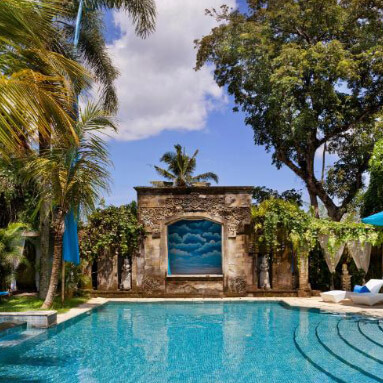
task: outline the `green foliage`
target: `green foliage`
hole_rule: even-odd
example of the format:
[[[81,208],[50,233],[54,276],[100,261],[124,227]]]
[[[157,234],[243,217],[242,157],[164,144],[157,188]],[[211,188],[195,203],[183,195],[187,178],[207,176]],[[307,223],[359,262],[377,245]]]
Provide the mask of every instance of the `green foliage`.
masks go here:
[[[25,184],[20,176],[19,170],[17,166],[17,162],[10,163],[2,162],[0,158],[0,228],[5,227],[11,222],[19,221],[27,223],[31,225],[31,227],[37,227],[37,219],[35,212],[38,199],[35,185],[31,184]]]
[[[259,244],[265,246],[269,250],[279,251],[281,246],[289,242],[293,245],[294,250],[302,249],[306,252],[312,249],[315,243],[310,229],[311,217],[299,208],[296,204],[286,201],[278,199],[272,199],[264,201],[257,206],[252,207],[252,216],[254,221],[256,237]]]
[[[2,117],[0,123],[0,151],[3,157],[12,156],[16,153],[23,155],[35,145],[39,135],[46,137],[53,131],[65,131],[66,135],[74,137],[72,108],[75,94],[90,85],[90,75],[81,65],[61,53],[67,51],[67,42],[61,39],[61,35],[52,22],[58,13],[65,14],[65,8],[60,0],[1,0],[0,8],[0,113]]]
[[[144,230],[142,226],[138,224],[137,215],[137,207],[135,201],[127,205],[123,205],[118,207],[114,206],[110,206],[106,208],[97,208],[88,218],[88,222],[81,231],[80,240],[80,248],[82,257],[91,262],[104,253],[104,249],[112,249],[117,252],[123,257],[132,257],[135,252],[138,248],[140,242],[144,235]]]
[[[383,140],[379,140],[375,145],[374,150],[372,156],[370,160],[370,180],[368,188],[363,196],[363,206],[362,204],[361,214],[363,217],[383,211]]]
[[[80,211],[85,214],[92,211],[100,196],[101,191],[108,190],[110,177],[108,170],[111,164],[106,143],[100,134],[105,134],[106,129],[116,129],[113,119],[102,109],[96,104],[89,103],[80,113],[79,120],[76,125],[77,140],[63,142],[60,135],[52,136],[52,149],[44,154],[32,153],[23,159],[24,167],[23,172],[24,178],[28,181],[34,181],[39,187],[39,197],[52,202],[52,210],[66,214],[71,208],[76,212]]]
[[[11,277],[15,275],[16,269],[23,260],[23,245],[22,232],[26,229],[26,225],[22,223],[10,223],[7,228],[0,229],[0,288],[8,288],[11,281]]]
[[[21,312],[26,311],[45,310],[41,308],[43,300],[38,298],[34,296],[13,296],[8,299],[3,300],[0,304],[0,312]],[[65,300],[63,304],[60,297],[56,297],[51,309],[57,310],[59,314],[66,312],[70,309],[86,302],[90,298],[86,297],[75,297]]]
[[[253,193],[252,197],[256,204],[258,204],[264,201],[272,198],[279,199],[295,203],[299,206],[302,206],[303,202],[302,200],[302,196],[301,192],[295,189],[291,189],[284,191],[280,193],[276,190],[271,189],[264,186],[258,186],[253,189]]]
[[[177,144],[174,147],[176,152],[167,152],[161,157],[160,161],[168,165],[168,169],[164,169],[154,165],[154,167],[158,174],[167,179],[173,181],[174,186],[190,186],[194,182],[213,180],[218,184],[218,177],[215,173],[209,172],[197,175],[193,175],[196,168],[196,156],[199,154],[197,149],[192,156],[187,155],[185,149],[181,145]]]
[[[240,107],[246,115],[245,122],[252,127],[256,144],[265,146],[267,150],[272,152],[273,163],[278,167],[287,166],[306,184],[312,206],[318,207],[318,198],[323,202],[331,219],[339,221],[347,210],[347,207],[364,184],[363,174],[368,169],[368,162],[375,142],[383,135],[377,119],[383,107],[383,23],[381,15],[383,8],[381,0],[366,1],[362,0],[248,0],[248,11],[244,13],[223,7],[220,12],[210,12],[221,24],[198,42],[197,70],[207,63],[213,63],[215,79],[218,85],[227,87],[229,93],[234,96],[237,111]],[[317,178],[314,170],[318,152],[326,145],[326,153],[334,155],[335,161],[325,172],[323,181]]]
[[[329,236],[328,247],[329,252],[333,253],[339,245],[352,241],[359,241],[362,243],[370,243],[375,246],[379,245],[383,243],[383,232],[375,227],[361,223],[347,222],[336,222],[324,219],[318,219],[300,209],[297,205],[290,202],[276,199],[271,199],[263,202],[257,206],[254,206],[252,212],[255,228],[256,238],[259,245],[264,246],[270,251],[278,251],[280,247],[288,242],[292,244],[295,251],[300,255],[306,255],[317,246],[319,235],[325,235]]]

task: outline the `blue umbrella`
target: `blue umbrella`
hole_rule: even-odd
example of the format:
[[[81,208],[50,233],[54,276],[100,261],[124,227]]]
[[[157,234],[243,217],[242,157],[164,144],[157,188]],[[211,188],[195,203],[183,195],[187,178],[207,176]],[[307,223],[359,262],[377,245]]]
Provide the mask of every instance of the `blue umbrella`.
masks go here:
[[[374,214],[362,219],[362,222],[367,224],[371,224],[377,226],[383,226],[383,211],[375,214]]]

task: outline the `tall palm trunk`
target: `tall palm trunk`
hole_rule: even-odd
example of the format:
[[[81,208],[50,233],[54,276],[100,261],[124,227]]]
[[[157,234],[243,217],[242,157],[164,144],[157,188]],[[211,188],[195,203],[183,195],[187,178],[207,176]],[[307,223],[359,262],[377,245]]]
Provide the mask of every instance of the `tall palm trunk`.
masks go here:
[[[40,241],[41,245],[40,266],[39,296],[41,299],[45,299],[48,291],[49,284],[51,272],[51,262],[49,250],[50,250],[50,227],[51,223],[50,206],[50,200],[44,199],[41,205],[40,210]],[[42,157],[46,152],[50,150],[50,139],[44,138],[40,132],[39,137],[39,153]]]
[[[49,252],[50,246],[50,201],[44,200],[41,205],[40,210],[40,241],[41,245],[40,266],[39,298],[45,299],[48,291],[50,277],[51,271],[51,261]]]
[[[54,223],[54,252],[53,261],[50,279],[48,291],[44,302],[41,308],[47,309],[51,307],[53,303],[57,288],[59,280],[62,258],[63,237],[65,226],[64,215],[62,210],[58,210]]]

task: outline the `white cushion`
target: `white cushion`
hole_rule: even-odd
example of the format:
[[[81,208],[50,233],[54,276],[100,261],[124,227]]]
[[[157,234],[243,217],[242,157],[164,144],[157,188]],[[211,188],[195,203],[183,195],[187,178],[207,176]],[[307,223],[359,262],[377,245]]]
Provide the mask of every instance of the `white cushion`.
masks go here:
[[[370,279],[365,285],[369,290],[371,293],[375,294],[379,293],[379,292],[383,285],[383,280],[381,279]]]
[[[346,291],[338,290],[334,290],[332,291],[323,292],[320,294],[323,300],[323,301],[337,303],[347,298],[347,293]]]

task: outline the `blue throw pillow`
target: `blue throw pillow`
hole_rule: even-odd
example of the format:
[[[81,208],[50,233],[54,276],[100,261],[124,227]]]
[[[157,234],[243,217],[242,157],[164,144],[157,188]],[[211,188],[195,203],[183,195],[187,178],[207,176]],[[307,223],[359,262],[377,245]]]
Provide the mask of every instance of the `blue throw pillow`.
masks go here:
[[[358,293],[368,293],[371,291],[365,286],[355,285],[354,288],[353,292]]]

